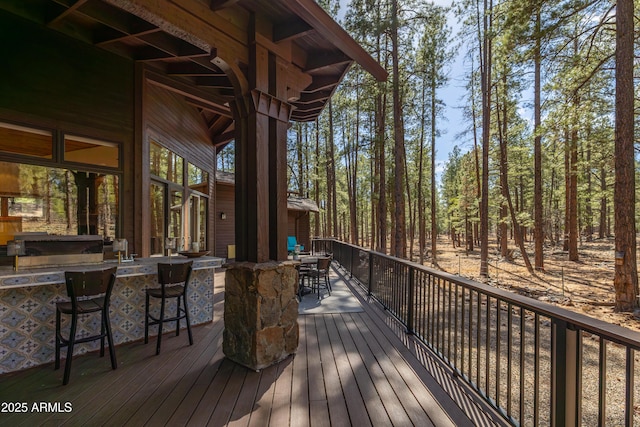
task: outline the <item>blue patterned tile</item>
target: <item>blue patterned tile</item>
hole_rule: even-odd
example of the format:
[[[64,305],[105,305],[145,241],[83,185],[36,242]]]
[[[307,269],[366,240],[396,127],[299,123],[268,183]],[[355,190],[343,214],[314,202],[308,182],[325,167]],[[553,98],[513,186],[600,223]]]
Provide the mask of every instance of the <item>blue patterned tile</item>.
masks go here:
[[[17,370],[50,362],[54,359],[55,317],[55,303],[59,301],[67,301],[65,286],[61,283],[0,290],[0,340],[7,340],[8,344],[0,345],[0,373]],[[144,335],[145,288],[157,286],[155,274],[119,278],[113,291],[111,303],[111,323],[116,344],[140,340]],[[193,281],[187,297],[192,325],[211,321],[213,316],[213,281],[209,270],[197,270],[192,277]],[[100,328],[99,316],[81,316],[78,327],[78,337],[92,335],[99,332]],[[99,349],[99,341],[76,346],[76,355]],[[62,316],[62,332],[65,337],[69,332],[69,316]],[[165,308],[170,315],[176,311],[175,299]],[[157,300],[152,303],[152,310],[159,311],[159,305]],[[152,327],[151,334],[157,334],[157,327]],[[182,320],[180,327],[185,328],[186,324]]]
[[[39,275],[35,276],[35,281],[38,283],[54,284],[55,283],[65,283],[64,274],[64,272],[54,272],[56,273],[51,273]]]
[[[48,346],[41,345],[36,348],[32,353],[31,357],[35,360],[42,364],[50,362],[54,358],[55,354],[55,348]],[[62,350],[61,353],[65,353]]]
[[[44,322],[49,319],[53,316],[55,317],[55,309],[52,308],[48,305],[40,305],[32,314],[31,312],[31,316],[41,322]]]
[[[0,360],[0,366],[4,367],[6,371],[12,371],[19,367],[27,358],[16,352],[9,352],[5,357]]]
[[[2,344],[10,348],[14,349],[18,347],[22,341],[23,341],[27,338],[25,336],[15,331],[13,331],[10,333],[4,338],[0,341]]]
[[[0,281],[0,285],[7,286],[23,286],[28,284],[32,282],[29,276],[25,276],[19,275],[21,276],[9,276],[5,277]]]
[[[15,310],[10,311],[6,316],[1,319],[2,323],[3,323],[13,328],[16,328],[20,322],[24,320],[27,317]]]
[[[3,303],[9,306],[14,307],[18,306],[26,300],[27,296],[23,290],[19,289],[11,289],[3,295],[2,299]]]
[[[39,342],[43,343],[48,342],[54,342],[55,330],[50,328],[46,326],[41,326],[31,334],[32,338]]]
[[[34,342],[30,340],[23,341],[19,348],[22,353],[25,354],[32,354],[35,349],[39,346]]]
[[[36,300],[42,302],[49,302],[56,293],[53,286],[39,286],[33,288],[32,297]]]

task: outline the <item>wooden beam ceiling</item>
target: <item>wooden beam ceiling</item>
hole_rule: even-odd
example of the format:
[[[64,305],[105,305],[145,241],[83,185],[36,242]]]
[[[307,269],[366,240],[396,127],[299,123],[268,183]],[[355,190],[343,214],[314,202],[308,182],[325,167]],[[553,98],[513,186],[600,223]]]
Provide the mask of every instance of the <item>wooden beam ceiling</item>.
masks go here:
[[[305,22],[298,19],[290,21],[284,22],[274,25],[273,32],[273,41],[277,43],[292,40],[309,34],[315,30]]]
[[[340,52],[310,52],[307,61],[304,71],[310,73],[316,72],[326,68],[338,65],[343,65],[350,64],[353,60]]]
[[[215,11],[223,9],[232,6],[238,2],[238,0],[210,0],[209,6],[211,10]]]

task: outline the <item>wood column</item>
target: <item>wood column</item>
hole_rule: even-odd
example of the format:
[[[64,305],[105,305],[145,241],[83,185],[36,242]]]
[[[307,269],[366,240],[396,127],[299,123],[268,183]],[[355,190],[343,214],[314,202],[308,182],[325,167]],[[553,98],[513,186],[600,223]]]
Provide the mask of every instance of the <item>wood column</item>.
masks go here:
[[[264,262],[271,260],[282,261],[287,259],[287,209],[286,146],[287,130],[292,106],[285,101],[286,97],[288,71],[286,63],[257,42],[254,29],[250,29],[250,61],[248,73],[249,91],[240,102],[236,102],[234,106],[236,125],[236,198],[236,257],[237,261]]]

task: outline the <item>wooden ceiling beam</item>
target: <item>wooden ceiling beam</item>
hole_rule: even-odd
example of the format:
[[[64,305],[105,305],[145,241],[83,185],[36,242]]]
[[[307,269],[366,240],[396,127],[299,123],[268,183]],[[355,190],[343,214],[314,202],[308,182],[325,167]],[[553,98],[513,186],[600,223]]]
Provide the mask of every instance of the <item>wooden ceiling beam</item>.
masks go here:
[[[332,90],[338,83],[334,77],[315,76],[311,84],[302,91],[305,93],[312,93],[324,90]]]
[[[195,84],[199,86],[203,86],[220,89],[233,88],[232,84],[228,78],[224,73],[220,75],[212,75],[196,77],[195,80]]]
[[[273,28],[273,35],[272,37],[273,41],[277,43],[298,38],[315,31],[314,29],[305,22],[299,19],[275,24]]]
[[[222,133],[229,125],[229,123],[233,121],[230,117],[220,115],[220,116],[214,118],[208,126],[208,130],[214,135]]]
[[[232,118],[232,114],[228,107],[221,105],[203,102],[193,98],[189,96],[184,96],[187,103],[195,107],[212,112],[213,113],[230,119]]]
[[[237,3],[239,1],[237,0],[210,0],[209,6],[212,11],[215,11],[230,7]]]
[[[333,52],[325,52],[309,53],[304,71],[309,73],[338,65],[345,65],[350,64],[353,60],[341,52],[337,51]]]
[[[145,69],[145,75],[149,83],[154,85],[184,96],[191,105],[231,117],[231,113],[228,106],[228,102],[234,98],[221,91],[205,90],[183,82],[178,79],[173,78],[149,69]]]
[[[235,130],[231,130],[218,135],[214,136],[212,140],[214,146],[226,145],[230,142],[235,139],[236,134]]]
[[[130,34],[119,31],[110,27],[107,27],[94,33],[94,44],[101,47],[120,42],[125,42],[128,40],[136,39],[143,35],[161,31],[158,27],[154,27],[144,30],[137,31]]]
[[[300,97],[294,104],[299,105],[304,105],[313,103],[322,100],[326,100],[330,98],[332,93],[331,91],[320,91],[312,93],[302,93]]]
[[[295,109],[293,113],[292,111],[292,115],[291,120],[302,122],[315,120],[318,116],[319,113],[317,111],[313,112],[296,112]]]
[[[139,33],[143,33],[158,27],[134,15],[132,15],[121,9],[103,2],[88,2],[78,12],[96,21],[121,33],[130,35]]]
[[[168,75],[171,75],[187,77],[200,77],[216,75],[225,75],[220,71],[215,71],[210,68],[217,68],[215,67],[204,67],[198,63],[193,61],[187,62],[172,63],[168,64],[166,71]],[[214,64],[208,63],[212,66]]]
[[[175,57],[178,57],[209,56],[208,52],[200,48],[164,32],[156,32],[142,35],[138,38],[146,43]]]
[[[311,102],[304,104],[297,104],[296,106],[298,110],[307,111],[313,110],[322,109],[326,103],[326,99],[321,99],[323,100],[319,100],[312,102]]]
[[[48,27],[52,27],[65,18],[70,15],[77,11],[78,8],[85,4],[88,0],[78,0],[73,4],[56,16],[48,21],[46,24]]]

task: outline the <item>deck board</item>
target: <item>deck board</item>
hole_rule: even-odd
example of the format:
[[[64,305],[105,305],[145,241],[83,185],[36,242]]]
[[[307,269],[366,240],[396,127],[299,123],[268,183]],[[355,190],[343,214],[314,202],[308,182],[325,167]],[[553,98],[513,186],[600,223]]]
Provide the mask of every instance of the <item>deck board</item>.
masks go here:
[[[217,276],[213,323],[193,327],[194,345],[189,347],[186,335],[169,333],[164,336],[161,355],[155,356],[155,339],[145,346],[141,341],[117,347],[118,370],[111,370],[108,356],[103,358],[90,354],[74,358],[70,384],[61,386],[63,369],[54,372],[52,364],[20,372],[0,376],[0,401],[51,402],[72,402],[72,413],[0,414],[0,425],[118,425],[269,426],[279,427],[397,425],[492,425],[477,403],[464,401],[458,404],[441,386],[433,367],[438,365],[411,338],[407,337],[387,313],[366,301],[366,296],[356,287],[350,286],[365,308],[364,312],[303,315],[299,317],[300,345],[296,354],[271,367],[255,372],[226,359],[222,351],[223,279]],[[467,414],[474,411],[478,419],[472,421]],[[457,399],[464,398],[464,393],[454,391]]]
[[[320,358],[322,361],[322,365],[327,402],[328,416],[333,426],[349,426],[351,422],[343,393],[341,381],[338,373],[333,350],[338,346],[332,345],[327,326],[325,322],[333,320],[330,316],[314,316],[317,324],[325,323],[324,327],[316,327],[316,332],[320,346]]]

